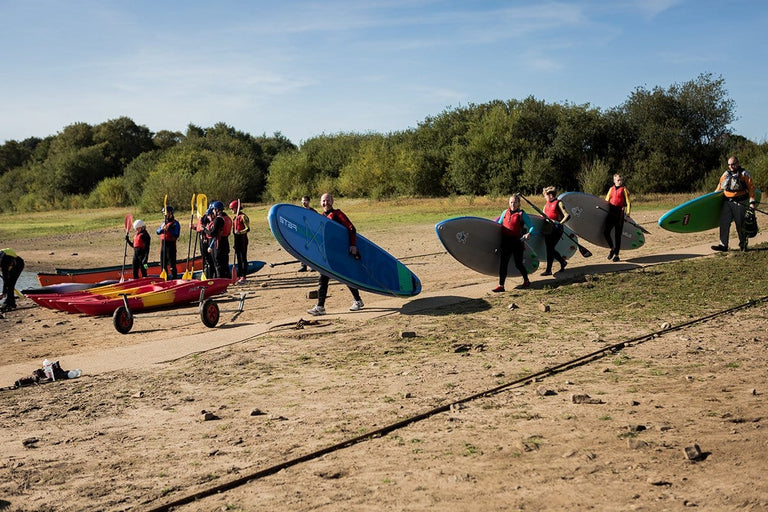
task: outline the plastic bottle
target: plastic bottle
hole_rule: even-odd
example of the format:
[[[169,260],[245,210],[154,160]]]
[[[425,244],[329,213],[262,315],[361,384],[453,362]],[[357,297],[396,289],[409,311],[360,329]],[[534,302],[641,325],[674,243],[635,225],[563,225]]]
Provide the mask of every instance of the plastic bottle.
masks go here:
[[[43,362],[43,369],[45,373],[46,377],[53,381],[55,381],[55,377],[53,369],[52,364],[47,358]]]
[[[80,377],[82,373],[80,369],[76,369],[74,370],[70,370],[68,373],[68,379],[72,379]]]

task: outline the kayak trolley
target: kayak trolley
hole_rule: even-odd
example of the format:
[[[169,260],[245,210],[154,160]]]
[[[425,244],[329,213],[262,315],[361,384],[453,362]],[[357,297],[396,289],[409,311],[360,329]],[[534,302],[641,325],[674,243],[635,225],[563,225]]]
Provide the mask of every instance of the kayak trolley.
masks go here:
[[[202,322],[207,328],[215,328],[220,319],[220,312],[219,304],[212,298],[204,298],[205,289],[201,289],[198,304],[198,312]],[[129,294],[118,294],[123,298],[124,304],[116,309],[112,315],[113,321],[113,325],[118,332],[122,334],[128,334],[133,327],[135,314],[131,312],[128,302]],[[243,311],[246,296],[246,292],[241,292],[238,300],[237,315]]]

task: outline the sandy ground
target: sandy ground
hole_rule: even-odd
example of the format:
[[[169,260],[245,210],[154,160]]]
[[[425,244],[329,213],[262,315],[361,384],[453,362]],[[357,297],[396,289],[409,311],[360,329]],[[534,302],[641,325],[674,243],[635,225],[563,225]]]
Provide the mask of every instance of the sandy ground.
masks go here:
[[[576,255],[559,278],[533,276],[533,290],[491,294],[496,279],[468,271],[443,252],[430,224],[405,233],[384,229],[363,234],[398,257],[421,278],[424,292],[411,300],[364,294],[365,310],[349,313],[351,297],[343,285],[332,284],[325,318],[306,315],[318,275],[296,272],[298,265],[265,235],[249,256],[280,265],[264,268],[243,286],[231,287],[222,306],[222,321],[214,330],[203,327],[195,307],[138,315],[130,335],[116,333],[109,318],[93,318],[49,311],[21,299],[19,309],[0,318],[0,387],[38,368],[43,358],[60,360],[64,369],[82,368],[82,378],[0,392],[0,476],[0,510],[162,510],[165,505],[230,482],[233,488],[179,506],[177,510],[683,510],[768,510],[766,408],[766,306],[758,306],[633,345],[617,354],[515,384],[521,378],[617,342],[658,330],[659,324],[613,328],[600,312],[576,324],[564,305],[553,304],[546,317],[548,329],[536,329],[548,284],[708,254],[715,233],[680,236],[662,231],[654,224],[661,212],[639,212],[635,218],[651,231],[644,248],[623,252],[623,263],[606,263],[605,250],[585,243],[596,255],[588,260]],[[56,240],[24,240],[16,246],[31,269],[114,264],[114,251],[64,235]],[[499,322],[531,332],[523,341],[494,331]],[[247,292],[243,312],[236,311],[238,293]],[[697,446],[702,454],[690,461],[684,450]],[[503,389],[472,400],[464,399],[497,387]],[[387,430],[369,440],[366,433]]]

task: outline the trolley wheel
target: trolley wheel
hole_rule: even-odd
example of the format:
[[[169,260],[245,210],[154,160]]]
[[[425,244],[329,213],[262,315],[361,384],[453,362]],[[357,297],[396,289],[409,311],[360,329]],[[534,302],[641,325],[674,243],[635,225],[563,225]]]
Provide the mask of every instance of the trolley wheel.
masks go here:
[[[220,317],[220,312],[218,304],[211,299],[207,299],[202,304],[200,308],[200,314],[203,324],[207,327],[212,328],[216,326]]]
[[[114,311],[113,316],[113,324],[115,328],[119,333],[123,334],[127,334],[131,331],[134,322],[132,314],[127,310],[125,306],[120,306]]]

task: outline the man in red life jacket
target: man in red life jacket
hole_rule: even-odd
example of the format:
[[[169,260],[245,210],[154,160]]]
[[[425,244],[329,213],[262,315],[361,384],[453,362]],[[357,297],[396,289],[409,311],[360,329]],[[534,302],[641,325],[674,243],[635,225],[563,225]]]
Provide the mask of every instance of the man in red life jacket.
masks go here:
[[[546,204],[543,211],[547,218],[553,221],[552,229],[544,233],[547,263],[545,272],[541,275],[551,275],[552,266],[555,259],[559,262],[561,273],[565,268],[568,262],[556,251],[556,246],[563,234],[563,225],[571,216],[565,209],[561,202],[556,196],[556,191],[555,187],[551,186],[543,189],[543,193],[546,200]]]
[[[224,204],[220,201],[214,201],[211,205],[213,209],[213,219],[208,225],[205,230],[210,239],[209,244],[209,250],[212,256],[215,269],[215,275],[219,278],[231,278],[231,274],[229,266],[229,261],[230,246],[228,238],[232,230],[232,219],[228,216],[224,210]]]
[[[717,251],[728,251],[728,246],[731,222],[735,223],[740,250],[747,251],[748,238],[742,229],[747,208],[754,210],[756,206],[756,196],[754,184],[749,173],[741,167],[737,157],[731,156],[728,161],[728,169],[721,176],[715,191],[723,190],[724,200],[721,210],[719,229],[720,244],[711,248]]]
[[[527,214],[520,209],[520,196],[516,194],[509,198],[509,207],[498,218],[497,222],[503,226],[500,249],[499,285],[491,291],[496,292],[504,292],[505,281],[507,276],[510,257],[513,258],[515,266],[521,274],[524,281],[518,288],[530,288],[530,283],[523,259],[524,249],[524,243],[534,232],[534,228]]]
[[[331,194],[327,193],[321,196],[321,205],[323,210],[322,214],[328,218],[341,224],[348,229],[349,237],[349,253],[354,257],[358,258],[358,253],[356,243],[356,229],[347,216],[340,210],[333,208],[333,198]],[[317,304],[312,308],[306,311],[310,314],[317,316],[326,314],[324,305],[327,295],[329,281],[329,277],[321,274],[319,279]],[[364,305],[357,288],[348,287],[352,295],[354,300],[349,310],[356,311],[362,309]]]
[[[161,268],[165,270],[167,275],[174,279],[178,279],[177,263],[177,240],[180,235],[180,223],[174,217],[174,210],[172,206],[168,206],[163,209],[164,219],[162,223],[156,232],[160,236],[161,242],[161,249],[160,258]]]
[[[132,241],[130,239],[128,234],[126,234],[126,241],[134,250],[133,261],[132,259],[133,278],[137,279],[141,273],[142,278],[147,276],[147,270],[151,238],[146,229],[146,226],[143,220],[139,219],[133,222],[133,228],[137,231]]]
[[[628,217],[631,206],[627,189],[622,184],[622,176],[616,173],[613,177],[614,184],[609,190],[605,199],[609,204],[609,211],[605,221],[604,236],[611,250],[607,258],[615,262],[620,261],[619,252],[620,252],[625,213]],[[613,238],[611,238],[611,231],[613,230]]]
[[[244,212],[240,200],[238,199],[232,201],[229,206],[235,215],[233,219],[234,248],[237,265],[238,284],[242,284],[246,282],[246,278],[248,263],[247,257],[248,239],[247,233],[250,231],[250,223],[249,218]]]

